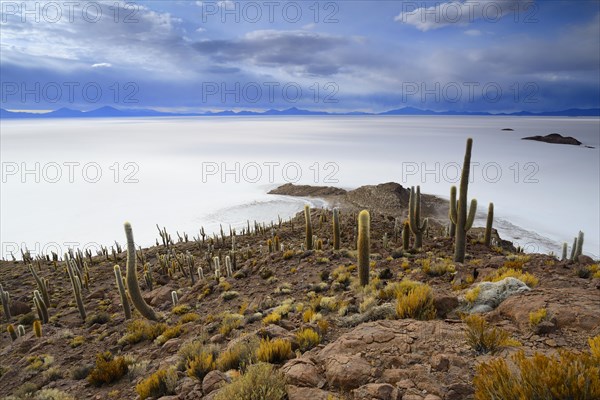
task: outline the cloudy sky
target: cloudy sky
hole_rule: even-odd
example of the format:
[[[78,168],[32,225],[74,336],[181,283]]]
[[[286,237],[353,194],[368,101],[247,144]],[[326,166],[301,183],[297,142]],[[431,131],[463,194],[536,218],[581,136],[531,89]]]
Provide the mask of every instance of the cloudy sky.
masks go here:
[[[75,1],[1,1],[1,54],[2,108],[52,110],[63,107],[87,110],[106,105],[122,108],[149,108],[178,111],[304,108],[312,109],[380,111],[409,106],[436,110],[505,111],[529,110],[537,111],[600,107],[600,1],[558,1],[507,0],[415,1],[151,1],[133,2]]]

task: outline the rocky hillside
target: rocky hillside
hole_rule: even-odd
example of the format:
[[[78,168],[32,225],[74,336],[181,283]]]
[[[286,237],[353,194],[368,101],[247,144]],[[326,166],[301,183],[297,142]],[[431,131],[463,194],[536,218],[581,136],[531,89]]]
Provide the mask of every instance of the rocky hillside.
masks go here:
[[[519,253],[493,231],[493,246],[482,244],[482,229],[471,229],[467,234],[465,262],[453,262],[454,240],[446,233],[447,202],[423,194],[421,216],[433,217],[420,248],[415,249],[413,234],[406,249],[401,235],[411,193],[398,184],[388,183],[347,192],[339,189],[280,188],[278,194],[329,196],[340,208],[340,250],[334,250],[331,210],[313,209],[308,213],[314,239],[305,235],[305,213],[267,225],[251,223],[243,230],[174,239],[163,229],[155,247],[136,250],[137,276],[144,300],[156,314],[156,321],[144,318],[132,303],[136,296],[127,280],[123,282],[129,294],[120,297],[114,266],[119,265],[125,279],[127,247],[103,250],[100,254],[47,255],[0,263],[0,276],[4,305],[1,316],[0,395],[10,399],[248,399],[331,400],[335,399],[434,400],[492,399],[495,393],[514,393],[515,398],[528,398],[526,381],[550,388],[549,376],[581,386],[582,398],[600,398],[600,272],[597,262],[585,256],[563,261],[549,255]],[[357,249],[357,210],[370,210],[368,283],[361,286],[359,278],[360,255]],[[123,227],[115,227],[115,239],[125,244]],[[573,398],[565,387],[560,394],[544,398]]]

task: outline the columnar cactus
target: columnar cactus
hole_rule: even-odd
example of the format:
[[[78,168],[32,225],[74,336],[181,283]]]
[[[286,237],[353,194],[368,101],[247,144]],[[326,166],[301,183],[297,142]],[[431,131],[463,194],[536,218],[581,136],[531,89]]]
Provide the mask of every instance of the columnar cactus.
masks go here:
[[[178,303],[178,297],[177,292],[173,290],[172,292],[171,290],[171,294],[172,302],[173,306],[176,306]]]
[[[40,321],[39,320],[35,320],[33,324],[33,327],[34,333],[37,338],[41,338],[42,336],[42,326]]]
[[[117,286],[120,296],[121,301],[125,315],[125,320],[131,319],[131,310],[127,296],[121,270],[119,265],[114,265],[114,272]]]
[[[131,224],[127,221],[124,225],[125,232],[127,240],[127,255],[126,280],[128,291],[134,307],[139,311],[141,315],[150,320],[158,320],[158,317],[155,312],[144,300],[138,283],[136,269],[136,259],[135,246]]]
[[[40,319],[44,324],[48,323],[49,317],[48,311],[43,299],[39,291],[35,289],[34,294],[33,301]]]
[[[403,250],[407,252],[410,248],[410,229],[409,222],[405,220],[403,227],[402,232]]]
[[[12,341],[13,341],[17,340],[18,336],[13,325],[12,324],[8,324],[7,328],[7,332],[8,332],[10,336]]]
[[[575,252],[574,261],[582,254],[582,250],[584,239],[584,233],[581,231],[579,231],[576,248]]]
[[[492,228],[494,215],[494,204],[490,201],[489,205],[486,225],[484,239],[484,244],[489,247],[491,243]]]
[[[456,225],[454,262],[464,262],[466,246],[466,236],[468,231],[472,226],[477,208],[477,200],[472,198],[467,216],[467,199],[470,170],[472,143],[472,138],[467,139],[466,149],[461,176],[458,203],[456,204],[451,203],[451,219]]]
[[[456,201],[457,189],[455,185],[451,186],[449,205],[449,209],[448,216],[450,221],[449,228],[449,236],[453,239],[455,238],[456,230],[456,225],[454,221],[453,222],[452,211],[453,207],[457,207],[456,206],[457,199]]]
[[[414,248],[418,249],[422,247],[422,238],[428,224],[428,220],[426,217],[421,224],[420,215],[421,206],[420,203],[420,186],[416,186],[416,192],[414,187],[411,187],[409,202],[409,225],[412,232],[415,236]]]
[[[79,277],[75,272],[74,268],[76,268],[73,260],[67,260],[67,269],[72,286],[77,305],[81,318],[85,321],[87,315],[85,309],[81,294],[82,286],[81,281]],[[134,258],[135,260],[135,253]]]
[[[49,308],[50,306],[50,300],[48,292],[47,281],[40,278],[39,276],[31,264],[29,264],[28,267],[35,280],[39,290],[41,293],[46,307]]]
[[[358,259],[358,264],[360,285],[363,287],[369,284],[370,251],[370,216],[367,210],[360,211],[358,218],[358,237],[357,241]]]
[[[313,248],[313,233],[311,219],[310,211],[310,207],[307,205],[304,206],[305,224],[305,230],[306,236],[305,238],[306,250],[312,250]]]
[[[563,242],[562,250],[562,254],[561,261],[565,261],[567,258],[567,254],[568,246],[567,242]]]
[[[339,250],[340,248],[340,231],[339,214],[339,210],[337,207],[333,209],[333,246],[334,250]]]
[[[25,327],[22,325],[18,325],[17,330],[18,336],[20,337],[24,336],[26,332],[25,331]]]
[[[2,303],[3,308],[6,321],[10,321],[11,316],[10,309],[10,296],[8,292],[4,291],[2,286],[0,283],[0,300]]]

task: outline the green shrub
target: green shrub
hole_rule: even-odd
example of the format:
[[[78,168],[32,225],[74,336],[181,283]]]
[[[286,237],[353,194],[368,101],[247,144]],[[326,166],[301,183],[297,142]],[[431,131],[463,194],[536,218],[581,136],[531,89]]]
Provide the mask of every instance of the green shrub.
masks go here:
[[[216,361],[216,367],[223,372],[234,369],[243,369],[256,361],[256,351],[259,345],[259,340],[254,336],[249,336],[249,337],[241,339],[219,355]]]

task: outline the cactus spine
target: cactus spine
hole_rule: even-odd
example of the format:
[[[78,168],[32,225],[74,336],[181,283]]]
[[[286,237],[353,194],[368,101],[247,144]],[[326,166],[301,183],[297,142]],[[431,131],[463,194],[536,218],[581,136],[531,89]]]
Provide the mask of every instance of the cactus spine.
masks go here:
[[[334,207],[333,212],[333,244],[334,250],[339,250],[340,248],[340,232],[339,213],[339,209]]]
[[[131,310],[127,296],[120,267],[119,265],[114,265],[114,271],[117,287],[120,295],[121,301],[125,315],[125,320],[131,319]]]
[[[85,322],[86,317],[86,313],[83,302],[81,294],[82,285],[79,276],[76,275],[74,268],[74,261],[68,259],[67,264],[67,269],[73,289],[77,305],[81,317]]]
[[[313,233],[311,219],[310,211],[310,207],[307,205],[304,206],[305,222],[305,227],[306,239],[305,237],[306,250],[312,250],[313,248]]]
[[[360,284],[363,287],[369,284],[370,251],[370,216],[368,210],[362,210],[358,217],[358,237],[357,241],[358,259],[358,264]]]
[[[456,225],[454,262],[464,262],[466,246],[466,237],[468,230],[472,227],[477,207],[477,199],[472,199],[469,209],[469,212],[467,216],[467,203],[468,185],[470,170],[472,143],[472,138],[467,138],[465,155],[461,175],[458,204],[450,204],[451,210],[451,219]]]
[[[2,303],[3,308],[6,321],[10,321],[11,316],[10,309],[10,296],[8,292],[4,291],[2,286],[0,283],[0,300]]]
[[[47,281],[48,280],[42,279],[41,279],[31,264],[29,264],[28,267],[35,280],[39,290],[41,293],[46,307],[49,308],[50,306],[50,300],[48,292]]]
[[[492,229],[494,214],[494,204],[490,201],[489,205],[486,225],[484,239],[484,244],[489,247],[491,243],[491,239]]]
[[[456,234],[456,225],[453,219],[452,215],[452,211],[453,207],[456,208],[456,200],[457,190],[456,186],[453,185],[451,188],[449,204],[449,212],[448,214],[450,222],[449,235],[452,238],[454,238]]]
[[[159,320],[153,309],[146,303],[142,296],[138,282],[136,272],[136,257],[135,246],[131,224],[127,221],[124,225],[125,232],[127,240],[127,255],[126,278],[127,286],[131,300],[134,306],[140,313],[144,317],[151,320]]]
[[[37,311],[39,317],[43,323],[47,323],[49,319],[48,311],[46,306],[40,293],[37,289],[34,292],[34,296],[33,301]]]
[[[414,248],[418,249],[422,247],[422,238],[428,224],[428,220],[426,217],[421,225],[420,216],[421,207],[420,202],[420,186],[416,186],[416,192],[414,187],[411,187],[409,202],[409,225],[412,232],[415,236]]]
[[[41,338],[42,336],[42,326],[40,321],[39,320],[35,320],[33,324],[33,328],[35,335],[37,338]]]
[[[409,222],[405,220],[403,227],[402,233],[403,249],[404,251],[408,251],[410,248],[410,229]]]

